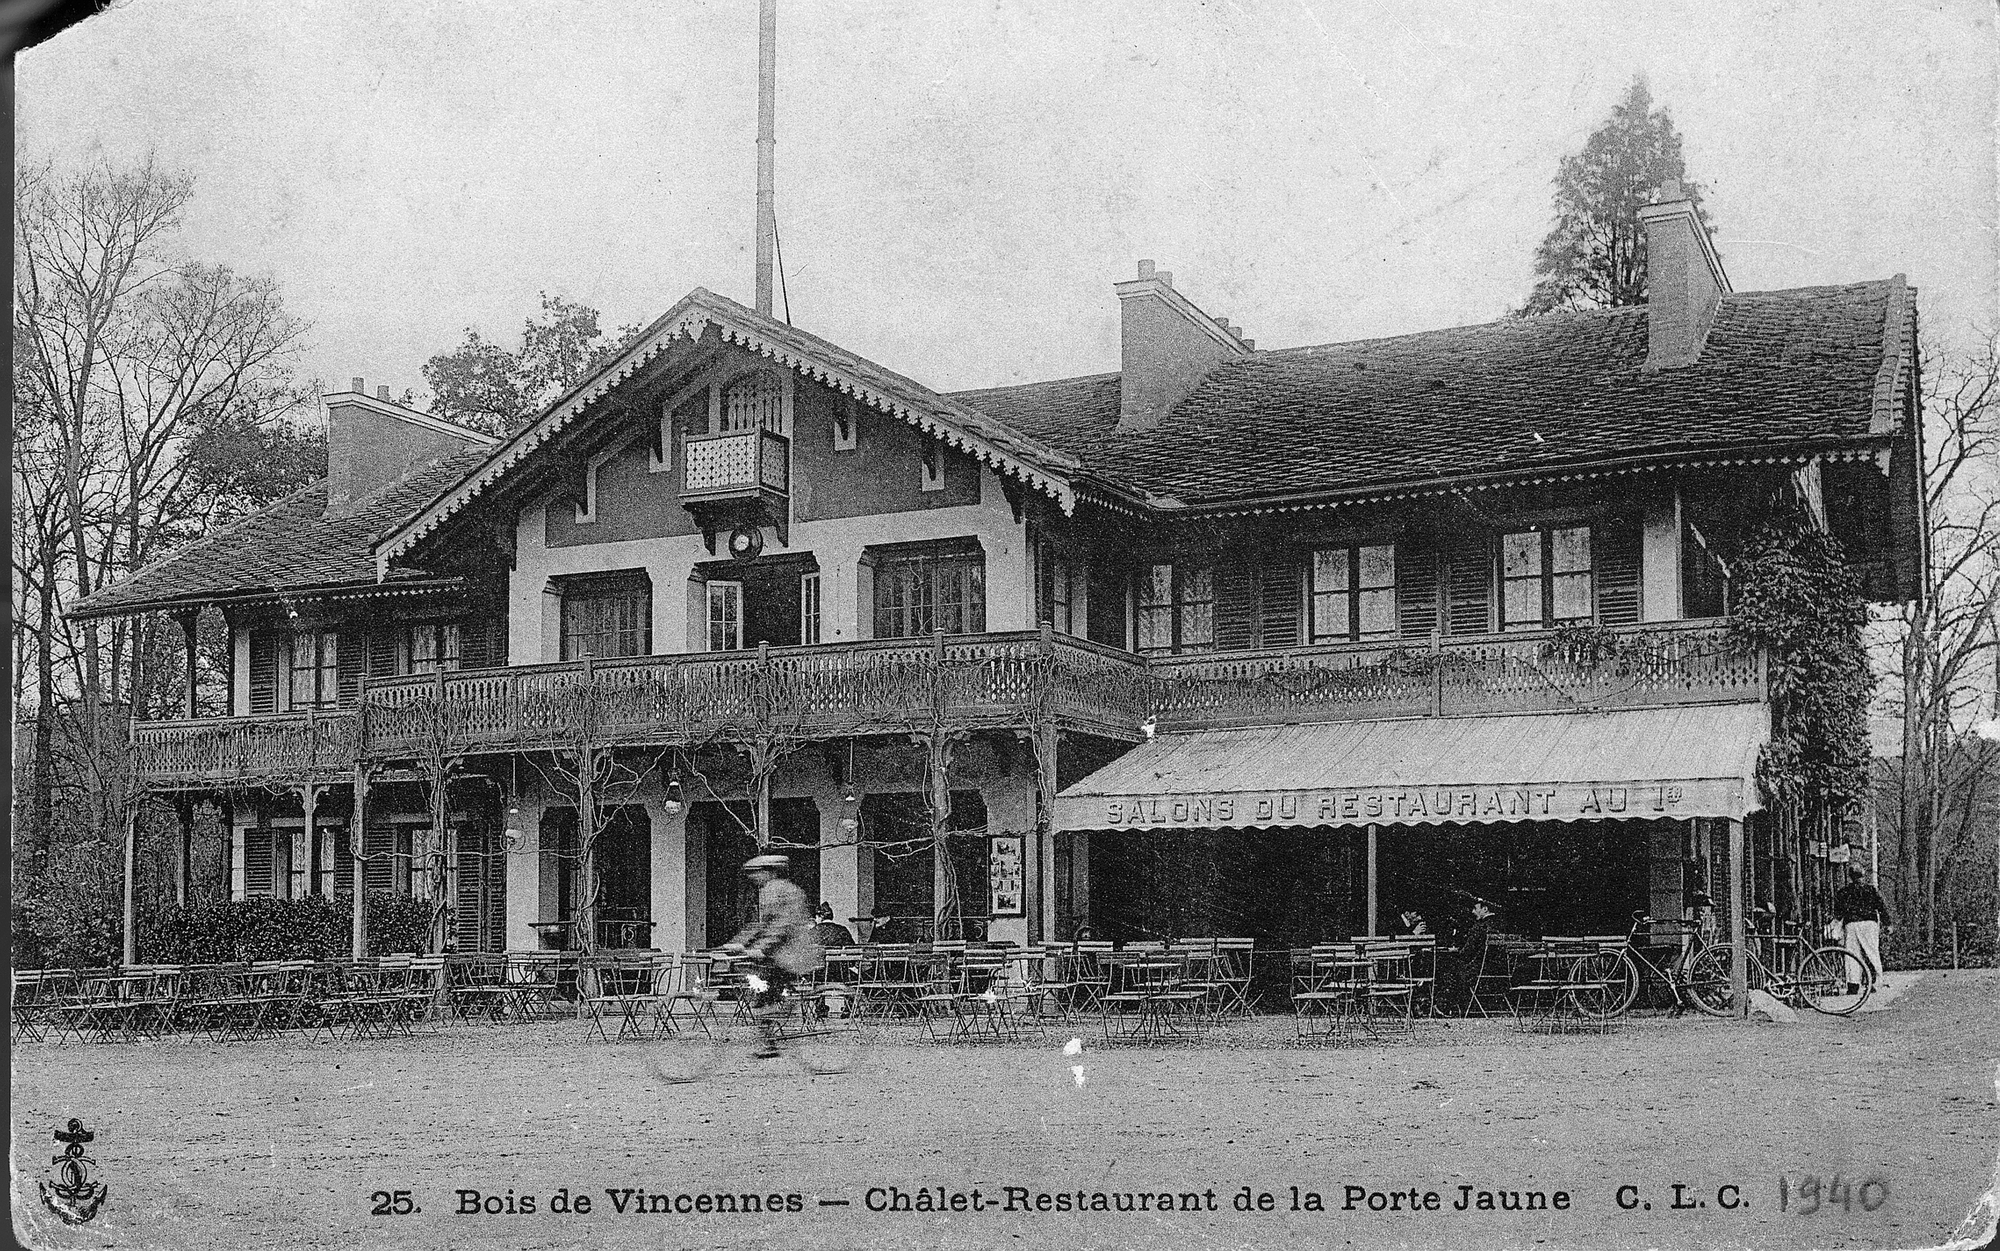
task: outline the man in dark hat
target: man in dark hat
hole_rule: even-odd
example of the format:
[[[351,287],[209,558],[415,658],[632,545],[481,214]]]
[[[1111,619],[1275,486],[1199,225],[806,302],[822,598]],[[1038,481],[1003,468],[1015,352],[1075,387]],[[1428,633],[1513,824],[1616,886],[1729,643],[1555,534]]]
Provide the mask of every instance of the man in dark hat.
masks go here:
[[[1466,932],[1460,946],[1454,951],[1441,955],[1438,963],[1436,992],[1439,1002],[1454,1010],[1462,1010],[1468,1006],[1477,989],[1477,981],[1483,965],[1488,943],[1498,923],[1498,906],[1488,900],[1470,894],[1472,923]]]
[[[753,962],[751,974],[756,995],[753,1005],[762,1033],[762,1045],[754,1054],[758,1059],[778,1056],[776,1044],[782,996],[801,974],[812,972],[824,964],[824,953],[814,934],[811,910],[802,889],[787,879],[790,865],[787,856],[766,853],[744,862],[743,870],[758,888],[758,916],[724,946],[727,951],[742,951]]]

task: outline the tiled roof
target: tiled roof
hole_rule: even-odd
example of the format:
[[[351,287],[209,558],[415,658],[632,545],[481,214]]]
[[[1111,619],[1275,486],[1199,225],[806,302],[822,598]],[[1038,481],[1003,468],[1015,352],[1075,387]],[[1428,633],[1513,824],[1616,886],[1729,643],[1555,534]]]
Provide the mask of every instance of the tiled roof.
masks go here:
[[[952,394],[951,398],[1082,459],[1088,471],[1126,489],[1194,504],[1244,501],[1267,495],[1349,491],[1583,463],[1853,439],[1870,435],[1880,379],[1891,373],[1908,324],[1910,290],[1899,277],[1864,284],[1726,295],[1698,362],[1647,374],[1647,310],[1643,307],[1545,315],[1383,339],[1261,352],[1219,365],[1152,431],[1118,432],[1119,375],[1111,374]]]
[[[296,593],[337,584],[373,583],[376,571],[372,548],[378,538],[487,458],[489,446],[470,446],[418,469],[360,502],[356,510],[337,518],[324,517],[328,489],[325,480],[310,485],[84,599],[72,613],[77,617],[113,616],[138,609]]]

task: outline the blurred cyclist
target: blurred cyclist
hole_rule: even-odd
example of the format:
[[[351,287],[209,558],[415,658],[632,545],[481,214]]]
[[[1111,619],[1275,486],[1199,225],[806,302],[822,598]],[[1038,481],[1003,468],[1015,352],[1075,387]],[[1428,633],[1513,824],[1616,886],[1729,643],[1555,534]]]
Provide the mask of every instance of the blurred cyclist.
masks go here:
[[[783,1012],[782,997],[800,976],[817,970],[825,963],[822,948],[814,933],[812,913],[804,892],[787,878],[790,866],[787,856],[766,854],[746,860],[742,869],[758,887],[757,915],[750,925],[725,944],[724,951],[742,951],[752,962],[749,983],[756,994],[752,1005],[761,1033],[761,1045],[754,1055],[758,1058],[772,1058],[779,1054],[776,1044]]]

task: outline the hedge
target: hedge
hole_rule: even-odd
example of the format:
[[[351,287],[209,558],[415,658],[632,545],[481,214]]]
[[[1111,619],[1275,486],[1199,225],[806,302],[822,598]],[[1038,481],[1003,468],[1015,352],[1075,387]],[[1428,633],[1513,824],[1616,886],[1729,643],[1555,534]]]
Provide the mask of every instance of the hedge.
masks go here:
[[[286,959],[341,959],[351,955],[352,895],[342,893],[293,899],[255,897],[196,907],[170,906],[140,919],[139,960],[146,963],[193,964]],[[367,897],[367,933],[369,953],[424,951],[428,945],[432,902],[388,892],[370,891]]]

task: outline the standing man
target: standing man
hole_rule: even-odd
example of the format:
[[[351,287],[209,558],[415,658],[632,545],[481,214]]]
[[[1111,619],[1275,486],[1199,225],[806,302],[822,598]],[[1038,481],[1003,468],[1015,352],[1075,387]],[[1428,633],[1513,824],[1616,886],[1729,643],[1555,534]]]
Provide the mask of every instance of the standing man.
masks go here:
[[[1880,936],[1890,923],[1889,911],[1879,891],[1867,882],[1865,870],[1855,865],[1849,870],[1849,881],[1836,895],[1834,903],[1836,913],[1844,926],[1843,946],[1861,960],[1871,981],[1879,979],[1883,971],[1880,953]]]
[[[782,997],[800,975],[815,971],[824,965],[823,951],[814,934],[811,911],[803,891],[786,877],[790,866],[787,856],[767,854],[754,857],[744,863],[743,870],[758,888],[757,917],[723,949],[742,952],[750,958],[756,995],[752,1005],[763,1037],[755,1058],[773,1058],[779,1054],[776,1044]]]

